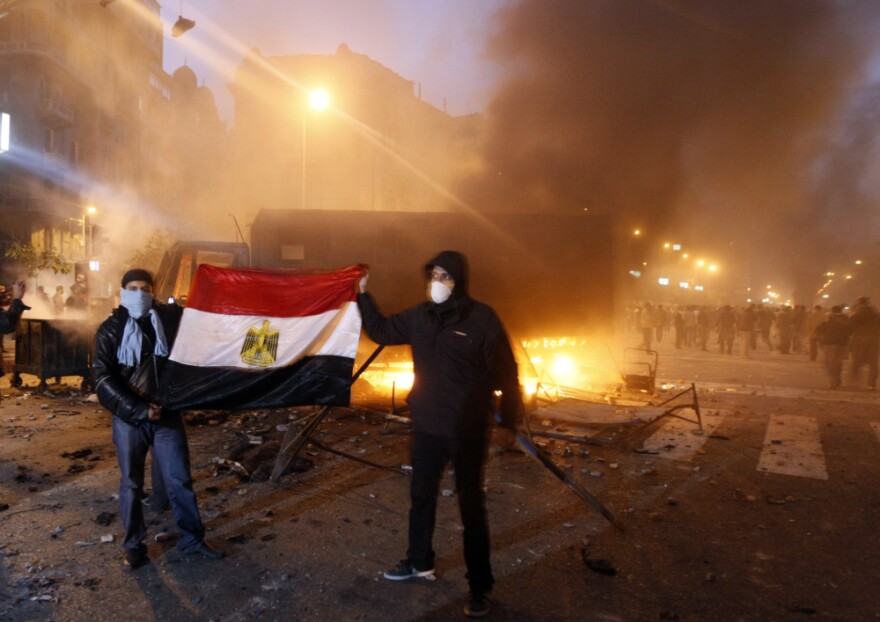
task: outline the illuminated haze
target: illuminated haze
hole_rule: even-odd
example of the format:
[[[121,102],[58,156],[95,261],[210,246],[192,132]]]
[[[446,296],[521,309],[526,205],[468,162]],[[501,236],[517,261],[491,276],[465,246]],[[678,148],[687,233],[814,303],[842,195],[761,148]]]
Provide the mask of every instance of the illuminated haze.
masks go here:
[[[421,85],[425,100],[456,115],[483,110],[490,129],[482,155],[482,171],[452,188],[470,205],[486,210],[612,213],[616,218],[619,242],[634,227],[643,228],[652,244],[668,238],[719,260],[729,288],[773,282],[794,295],[795,302],[811,304],[824,269],[836,269],[858,255],[879,262],[877,201],[880,190],[877,131],[880,92],[876,46],[880,3],[868,1],[656,0],[537,0],[477,2],[334,1],[322,3],[212,0],[187,0],[182,14],[197,21],[197,27],[180,39],[166,39],[166,67],[170,72],[185,61],[214,92],[223,117],[231,120],[231,98],[225,86],[246,50],[257,46],[266,55],[332,54],[341,42]],[[237,38],[239,49],[215,47],[206,55],[207,23],[215,22]],[[161,13],[167,25],[176,18],[179,6],[168,4]]]
[[[499,13],[499,31],[489,45],[491,57],[506,69],[506,78],[487,111],[492,130],[485,150],[485,174],[467,182],[464,192],[469,201],[503,210],[608,211],[617,217],[619,234],[641,226],[658,242],[665,238],[717,253],[730,277],[750,282],[783,281],[799,303],[811,303],[821,271],[867,248],[876,255],[880,182],[877,135],[880,105],[880,86],[870,83],[870,60],[876,56],[880,2],[725,0],[590,1],[528,0],[508,6]]]

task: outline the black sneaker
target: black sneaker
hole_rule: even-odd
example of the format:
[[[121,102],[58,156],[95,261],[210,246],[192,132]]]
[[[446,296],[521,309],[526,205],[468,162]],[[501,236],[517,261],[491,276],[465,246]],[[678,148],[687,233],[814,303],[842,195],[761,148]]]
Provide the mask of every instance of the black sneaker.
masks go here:
[[[132,549],[126,550],[123,560],[124,566],[130,570],[135,570],[150,563],[150,560],[147,554],[146,546],[139,546]]]
[[[203,541],[187,550],[183,552],[188,555],[200,555],[205,558],[217,560],[225,557],[225,552],[214,548],[206,542]]]
[[[425,578],[432,581],[436,578],[434,574],[434,569],[420,570],[416,569],[408,560],[402,560],[398,565],[384,573],[384,577],[389,580],[398,581],[407,580],[413,578]]]
[[[471,593],[470,599],[466,604],[464,608],[464,614],[469,617],[474,618],[480,618],[486,616],[489,612],[491,608],[491,603],[486,593]]]

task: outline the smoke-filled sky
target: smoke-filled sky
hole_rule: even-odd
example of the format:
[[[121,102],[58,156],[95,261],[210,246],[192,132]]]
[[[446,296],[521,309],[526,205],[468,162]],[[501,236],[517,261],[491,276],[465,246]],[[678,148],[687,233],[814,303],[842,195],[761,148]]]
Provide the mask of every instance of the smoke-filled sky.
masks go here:
[[[880,3],[797,0],[616,0],[596,1],[526,0],[504,8],[498,16],[498,32],[489,42],[490,56],[505,68],[505,78],[486,112],[493,131],[485,153],[486,175],[472,181],[467,195],[471,202],[497,205],[505,209],[576,211],[586,209],[616,214],[622,231],[640,227],[657,241],[666,238],[716,255],[737,278],[776,282],[800,293],[795,301],[809,303],[821,270],[880,241],[880,170],[878,158],[878,87],[869,88],[880,35]]]
[[[170,72],[185,60],[216,94],[224,117],[231,122],[229,95],[225,88],[244,51],[257,46],[265,55],[332,54],[341,42],[421,84],[425,100],[454,114],[484,111],[491,130],[483,155],[484,171],[456,188],[471,205],[505,211],[596,211],[616,214],[621,230],[639,226],[653,243],[670,238],[725,262],[725,274],[745,282],[775,282],[797,294],[796,301],[810,303],[822,272],[870,251],[879,262],[880,206],[880,88],[879,83],[880,1],[868,0],[375,0],[280,1],[185,0],[181,12],[197,22],[196,29],[166,44],[166,67]],[[172,23],[181,9],[166,3],[162,18]],[[218,39],[215,23],[236,40]]]

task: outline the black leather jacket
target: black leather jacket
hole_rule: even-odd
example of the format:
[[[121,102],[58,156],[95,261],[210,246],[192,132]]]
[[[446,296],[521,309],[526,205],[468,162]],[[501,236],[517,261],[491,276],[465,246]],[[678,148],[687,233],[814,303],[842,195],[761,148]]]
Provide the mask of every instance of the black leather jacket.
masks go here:
[[[132,425],[137,425],[146,420],[150,403],[161,403],[158,394],[159,380],[167,358],[154,356],[154,342],[149,336],[152,332],[149,326],[144,332],[140,362],[135,367],[118,363],[117,352],[129,314],[125,308],[119,306],[101,325],[97,331],[92,369],[94,386],[100,403],[115,416]],[[154,303],[153,307],[158,313],[163,326],[169,351],[174,342],[182,313],[182,306]],[[149,316],[145,315],[137,321],[144,327],[150,323]],[[172,414],[163,412],[163,417]]]
[[[0,310],[0,333],[4,334],[14,332],[21,315],[23,311],[31,309],[20,300],[22,299],[15,298],[10,304],[8,310]]]

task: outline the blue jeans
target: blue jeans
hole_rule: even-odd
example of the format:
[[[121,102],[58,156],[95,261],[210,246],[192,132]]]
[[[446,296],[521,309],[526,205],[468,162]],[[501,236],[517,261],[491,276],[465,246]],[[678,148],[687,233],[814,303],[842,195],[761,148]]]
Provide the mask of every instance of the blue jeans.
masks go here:
[[[181,536],[176,547],[185,552],[201,543],[204,538],[204,529],[199,513],[191,477],[188,445],[182,417],[178,414],[165,414],[159,423],[144,422],[135,427],[113,416],[113,441],[116,447],[121,476],[119,495],[120,499],[120,511],[125,531],[122,547],[127,550],[141,546],[146,530],[141,499],[143,492],[146,456],[152,447],[152,460],[158,463],[169,498],[173,516]]]
[[[453,466],[461,519],[463,526],[464,554],[470,591],[481,594],[491,591],[494,581],[490,561],[490,541],[483,485],[483,468],[487,451],[487,441],[480,439],[452,439],[415,432],[411,445],[412,461],[411,506],[409,517],[409,543],[407,557],[417,570],[433,569],[435,554],[432,545],[440,481],[447,463],[451,462]]]

